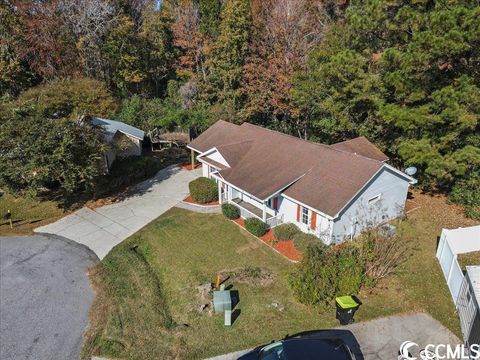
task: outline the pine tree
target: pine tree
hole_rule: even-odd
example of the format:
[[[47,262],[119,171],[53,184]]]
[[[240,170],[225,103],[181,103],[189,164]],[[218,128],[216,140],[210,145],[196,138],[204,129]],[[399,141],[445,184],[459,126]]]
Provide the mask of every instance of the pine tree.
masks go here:
[[[207,89],[208,96],[210,101],[228,102],[236,108],[239,106],[238,89],[240,85],[243,69],[249,50],[249,35],[251,27],[251,15],[249,2],[245,0],[228,0],[223,7],[221,14],[221,22],[219,28],[219,35],[212,52],[212,56],[209,60],[209,73]]]

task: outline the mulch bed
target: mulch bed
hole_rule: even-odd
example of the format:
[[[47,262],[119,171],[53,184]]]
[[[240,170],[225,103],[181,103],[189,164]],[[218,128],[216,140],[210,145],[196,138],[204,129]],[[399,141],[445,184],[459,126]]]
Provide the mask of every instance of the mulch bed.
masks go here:
[[[207,203],[203,204],[197,202],[192,199],[191,196],[189,196],[182,200],[185,202],[194,204],[202,206],[212,206],[219,205],[219,202],[217,201]]]
[[[178,165],[182,167],[182,169],[190,171],[196,169],[200,167],[201,167],[201,163],[197,162],[196,165],[195,163],[193,169],[191,163],[187,162],[185,163],[181,163]]]
[[[287,240],[279,241],[274,245],[271,244],[275,239],[274,235],[272,230],[269,230],[266,234],[259,238],[261,240],[268,245],[272,247],[280,253],[289,259],[295,261],[300,261],[302,257],[300,252],[296,249],[292,240]],[[245,228],[244,219],[238,218],[239,219],[232,220],[241,226],[241,227]]]

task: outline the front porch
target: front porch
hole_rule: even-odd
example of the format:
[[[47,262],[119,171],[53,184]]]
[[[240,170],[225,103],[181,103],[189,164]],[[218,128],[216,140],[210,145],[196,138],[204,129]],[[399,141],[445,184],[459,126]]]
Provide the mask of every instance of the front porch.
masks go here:
[[[239,198],[235,198],[230,201],[234,203],[241,209],[239,210],[245,210],[254,215],[260,219],[263,219],[263,210],[250,203],[247,202]],[[266,220],[270,219],[274,217],[275,216],[266,212]],[[241,214],[243,218],[247,217],[242,215],[244,214]]]
[[[249,202],[245,201],[238,197],[232,199],[228,199],[226,196],[222,196],[222,202],[226,203],[226,202],[234,204],[239,208],[241,218],[245,219],[254,217],[259,219],[265,222],[271,228],[281,224],[283,221],[283,215],[279,214],[275,215],[267,211],[267,207],[262,209]]]

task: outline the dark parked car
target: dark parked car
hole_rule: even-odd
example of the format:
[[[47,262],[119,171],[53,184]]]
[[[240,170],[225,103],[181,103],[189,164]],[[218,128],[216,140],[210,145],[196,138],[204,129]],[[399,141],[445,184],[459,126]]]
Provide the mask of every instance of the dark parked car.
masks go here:
[[[258,350],[258,354],[257,359],[262,360],[317,360],[321,359],[330,360],[354,360],[355,358],[346,343],[340,339],[332,339],[310,338],[292,338],[272,343]]]

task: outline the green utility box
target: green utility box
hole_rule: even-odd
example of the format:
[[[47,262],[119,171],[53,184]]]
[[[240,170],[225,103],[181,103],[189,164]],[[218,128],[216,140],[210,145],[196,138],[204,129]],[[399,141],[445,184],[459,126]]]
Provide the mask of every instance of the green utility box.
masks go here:
[[[230,291],[226,290],[222,290],[224,291],[214,291],[213,296],[214,309],[215,313],[219,313],[223,312],[227,310],[232,310],[232,303]]]

